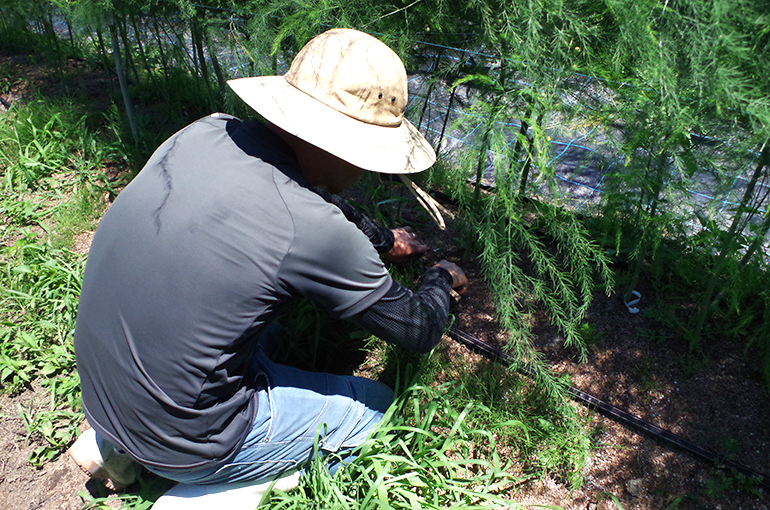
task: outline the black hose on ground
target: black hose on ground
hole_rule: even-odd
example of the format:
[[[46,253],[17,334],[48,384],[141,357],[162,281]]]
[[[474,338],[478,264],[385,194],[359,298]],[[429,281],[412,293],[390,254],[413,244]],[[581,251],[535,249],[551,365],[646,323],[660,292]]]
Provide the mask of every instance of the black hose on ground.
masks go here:
[[[683,449],[699,457],[712,462],[720,468],[737,472],[750,478],[766,489],[770,489],[770,477],[745,466],[726,459],[724,456],[703,448],[680,436],[660,427],[639,418],[592,395],[570,386],[567,390],[573,399],[596,410],[606,416],[613,419],[623,425],[633,428],[650,436]],[[513,357],[499,349],[471,335],[453,327],[448,332],[449,336],[464,345],[480,353],[515,367],[521,373],[528,376],[533,376],[532,370],[525,365],[516,361]]]

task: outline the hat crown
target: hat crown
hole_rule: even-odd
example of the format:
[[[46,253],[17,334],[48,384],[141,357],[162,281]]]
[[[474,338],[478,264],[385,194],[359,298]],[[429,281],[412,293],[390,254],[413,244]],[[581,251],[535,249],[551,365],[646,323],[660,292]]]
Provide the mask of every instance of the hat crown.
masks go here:
[[[398,55],[381,41],[365,33],[346,29],[334,29],[319,35],[306,44],[294,59],[284,78],[288,83],[322,103],[354,119],[367,123],[385,127],[397,127],[401,125],[408,98],[406,71]]]

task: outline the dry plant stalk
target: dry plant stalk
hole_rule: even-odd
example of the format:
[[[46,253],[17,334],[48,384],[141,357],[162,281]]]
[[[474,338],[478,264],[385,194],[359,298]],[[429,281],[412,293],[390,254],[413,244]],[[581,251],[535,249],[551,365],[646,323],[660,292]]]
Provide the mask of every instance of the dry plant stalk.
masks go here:
[[[451,213],[447,210],[432,197],[404,175],[399,175],[402,181],[421,205],[423,206],[441,230],[445,230],[446,225],[442,215],[442,211],[446,214],[451,217]]]

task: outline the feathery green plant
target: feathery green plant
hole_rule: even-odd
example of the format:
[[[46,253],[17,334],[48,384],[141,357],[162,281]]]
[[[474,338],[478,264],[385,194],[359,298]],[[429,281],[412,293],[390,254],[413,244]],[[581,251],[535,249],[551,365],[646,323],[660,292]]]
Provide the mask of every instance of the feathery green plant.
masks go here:
[[[548,374],[540,357],[532,344],[529,332],[528,315],[537,306],[543,306],[547,310],[549,319],[561,330],[567,345],[574,346],[585,356],[580,329],[597,285],[607,293],[612,287],[613,278],[604,251],[591,240],[586,229],[573,214],[551,205],[520,199],[518,189],[498,183],[494,193],[482,194],[480,202],[476,202],[475,191],[469,190],[462,175],[452,170],[448,172],[434,172],[435,181],[450,190],[461,206],[466,229],[480,255],[486,281],[495,297],[501,324],[511,335],[509,346],[512,354],[522,362],[530,364],[538,373],[538,378],[547,384],[552,394],[559,394],[559,385]]]
[[[695,165],[689,145],[689,137],[671,125],[665,115],[651,110],[647,104],[635,102],[628,106],[621,98],[618,102],[621,111],[614,119],[623,119],[627,128],[620,136],[617,145],[624,158],[623,162],[608,173],[605,179],[603,207],[601,221],[615,229],[615,254],[621,251],[621,225],[630,231],[631,246],[622,246],[628,252],[632,267],[630,280],[622,291],[623,298],[627,299],[636,287],[647,258],[653,258],[663,238],[684,235],[686,218],[681,213],[685,208],[676,206],[677,201],[687,198],[686,188],[695,170]]]
[[[608,0],[608,21],[617,26],[615,44],[606,46],[607,75],[616,81],[606,83],[615,96],[595,104],[606,117],[607,132],[623,131],[617,145],[626,163],[615,172],[604,198],[603,222],[615,222],[617,244],[631,254],[632,278],[625,292],[632,290],[644,265],[650,262],[657,273],[679,274],[696,293],[694,312],[674,325],[687,340],[690,351],[702,351],[707,320],[723,308],[735,317],[754,300],[748,276],[766,265],[761,260],[768,233],[762,212],[769,207],[768,194],[755,186],[765,178],[768,161],[766,149],[770,132],[770,80],[759,70],[767,66],[770,20],[757,4],[750,2],[707,1],[635,2]],[[675,240],[691,250],[715,255],[691,275],[681,275],[679,260],[670,264],[656,252],[663,240]],[[713,181],[714,203],[702,208],[698,201],[688,199],[687,189]],[[743,178],[749,184],[741,197],[731,196],[729,188]],[[723,207],[729,213],[723,217],[718,213]]]
[[[480,418],[484,421],[489,409],[473,400],[460,407],[455,406],[461,388],[455,384],[436,387],[416,385],[407,389],[388,413],[383,423],[366,442],[355,450],[353,459],[345,458],[338,459],[347,465],[333,475],[329,474],[326,460],[318,457],[312,462],[307,476],[303,477],[299,490],[287,494],[273,493],[267,502],[271,508],[349,508],[353,509],[382,508],[402,509],[427,508],[524,508],[515,501],[515,487],[527,478],[510,475],[507,462],[496,450],[496,434],[490,431],[512,424],[495,424],[487,428],[474,425],[474,420]]]

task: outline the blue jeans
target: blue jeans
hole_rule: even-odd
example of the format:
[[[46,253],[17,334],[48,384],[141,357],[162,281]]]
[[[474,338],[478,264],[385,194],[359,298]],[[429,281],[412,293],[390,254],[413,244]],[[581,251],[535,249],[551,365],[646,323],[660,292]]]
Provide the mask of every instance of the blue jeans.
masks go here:
[[[392,390],[380,382],[358,377],[309,372],[272,362],[259,346],[251,363],[260,383],[258,394],[258,410],[251,430],[238,454],[221,467],[188,472],[152,469],[156,473],[164,477],[185,483],[202,484],[217,484],[256,481],[298,468],[313,457],[315,436],[319,436],[319,449],[323,453],[341,452],[360,445],[381,420],[394,398]]]

